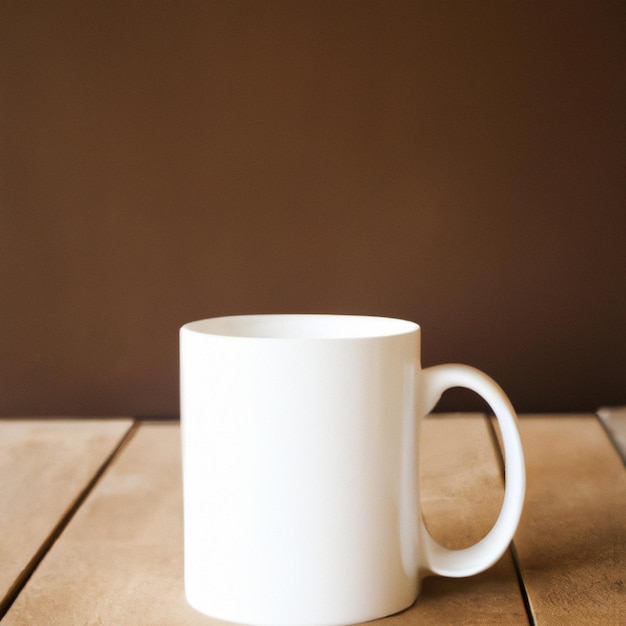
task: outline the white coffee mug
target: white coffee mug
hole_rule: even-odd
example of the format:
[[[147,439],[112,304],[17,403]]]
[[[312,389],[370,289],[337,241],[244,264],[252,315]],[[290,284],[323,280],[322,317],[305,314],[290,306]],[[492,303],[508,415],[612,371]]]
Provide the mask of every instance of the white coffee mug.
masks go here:
[[[420,327],[415,323],[391,318],[332,315],[255,315],[217,318],[189,323],[181,328],[181,418],[183,458],[185,589],[188,602],[203,614],[228,621],[259,626],[341,626],[387,616],[410,606],[418,595],[421,581],[425,575],[467,576],[488,568],[504,553],[516,530],[524,500],[525,470],[514,410],[502,390],[484,373],[463,364],[420,368]],[[443,392],[450,387],[467,387],[482,396],[490,405],[499,423],[505,450],[506,487],[501,512],[489,535],[467,549],[450,550],[438,544],[429,534],[421,518],[417,466],[420,419],[433,408]]]

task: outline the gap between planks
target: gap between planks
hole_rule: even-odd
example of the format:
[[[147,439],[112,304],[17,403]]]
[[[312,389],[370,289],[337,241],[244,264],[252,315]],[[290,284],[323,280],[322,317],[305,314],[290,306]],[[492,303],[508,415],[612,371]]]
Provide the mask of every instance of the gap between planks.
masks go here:
[[[537,624],[532,608],[523,575],[519,557],[514,540],[512,540],[508,548],[515,570],[521,596],[528,621],[530,626],[536,626]],[[505,473],[505,465],[503,453],[501,445],[495,425],[495,415],[487,415],[485,418],[487,422],[489,435],[493,446],[500,471],[501,477],[504,485],[506,480]]]
[[[624,407],[602,407],[597,410],[596,414],[608,437],[620,456],[624,465],[626,466],[626,406]]]
[[[0,599],[0,622],[5,616],[40,564],[71,521],[86,499],[96,486],[104,474],[131,440],[139,428],[140,422],[135,420],[121,438],[113,449],[93,475],[50,532],[41,545],[11,585],[4,597]]]

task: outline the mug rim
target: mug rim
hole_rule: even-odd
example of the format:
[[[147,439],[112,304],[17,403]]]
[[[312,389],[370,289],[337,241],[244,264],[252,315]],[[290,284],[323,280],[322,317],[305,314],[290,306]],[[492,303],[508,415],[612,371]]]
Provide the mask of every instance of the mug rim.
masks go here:
[[[196,320],[183,325],[180,330],[203,336],[236,339],[269,340],[328,340],[371,339],[406,335],[420,331],[420,327],[417,323],[403,319],[383,316],[352,314],[282,313],[276,314],[245,314],[214,317]]]

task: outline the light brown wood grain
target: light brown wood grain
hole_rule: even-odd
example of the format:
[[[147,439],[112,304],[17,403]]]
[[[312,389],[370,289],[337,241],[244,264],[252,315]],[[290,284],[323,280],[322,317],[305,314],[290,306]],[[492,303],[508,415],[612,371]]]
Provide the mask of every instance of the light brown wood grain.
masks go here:
[[[182,518],[179,427],[175,424],[142,426],[74,518],[6,616],[3,626],[22,626],[41,623],[47,626],[99,624],[215,626],[225,623],[199,615],[187,605],[183,595]],[[501,495],[499,471],[484,417],[435,417],[425,424],[422,449],[424,506],[433,533],[449,545],[474,541],[485,533],[495,518]],[[511,560],[506,556],[490,571],[469,579],[427,579],[420,597],[410,610],[380,621],[387,626],[407,626],[411,624],[527,624]]]
[[[101,420],[0,420],[0,616],[15,587],[28,572],[30,565],[54,529],[134,423],[129,419]]]
[[[590,416],[524,417],[519,421],[528,470],[526,505],[515,541],[525,584],[536,623],[542,625],[583,625],[622,626],[626,623],[626,470],[598,420]]]

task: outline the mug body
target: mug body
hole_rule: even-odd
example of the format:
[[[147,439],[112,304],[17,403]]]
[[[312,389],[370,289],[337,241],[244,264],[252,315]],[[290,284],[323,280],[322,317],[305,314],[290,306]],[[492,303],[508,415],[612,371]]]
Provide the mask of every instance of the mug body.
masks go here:
[[[418,593],[419,545],[418,528],[416,388],[419,371],[419,327],[411,322],[377,317],[320,315],[260,315],[209,319],[187,324],[181,330],[181,420],[183,455],[185,590],[189,603],[203,614],[224,620],[258,626],[340,626],[387,616],[412,605]]]

